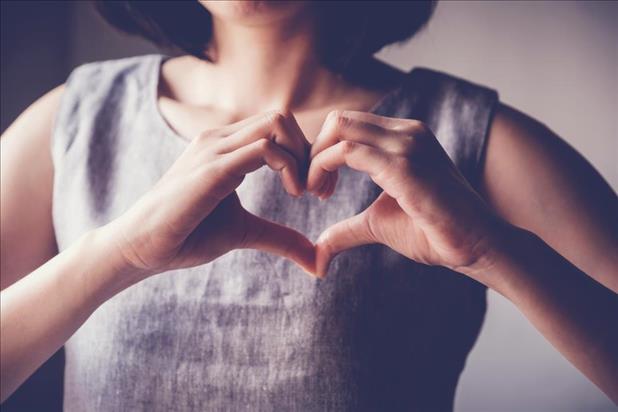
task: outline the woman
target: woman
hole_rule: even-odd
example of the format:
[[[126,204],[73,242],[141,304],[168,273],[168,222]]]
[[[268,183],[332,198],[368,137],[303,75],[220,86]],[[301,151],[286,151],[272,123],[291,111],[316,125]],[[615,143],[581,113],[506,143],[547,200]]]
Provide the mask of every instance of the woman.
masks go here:
[[[424,68],[402,73],[370,57],[380,46],[409,37],[430,18],[432,3],[361,4],[292,2],[185,2],[170,4],[124,1],[98,4],[107,19],[124,30],[179,47],[190,55],[174,58],[156,55],[89,64],[74,70],[66,84],[42,97],[11,126],[2,140],[2,400],[66,342],[65,408],[71,410],[195,409],[256,410],[451,410],[456,382],[483,321],[486,286],[510,299],[560,352],[614,400],[618,402],[617,259],[617,196],[584,159],[538,122],[499,102],[496,91]]]

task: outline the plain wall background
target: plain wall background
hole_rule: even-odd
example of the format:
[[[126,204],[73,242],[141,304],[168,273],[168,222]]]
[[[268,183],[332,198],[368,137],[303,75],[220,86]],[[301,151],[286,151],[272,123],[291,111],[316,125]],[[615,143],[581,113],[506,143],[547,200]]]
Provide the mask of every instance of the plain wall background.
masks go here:
[[[583,154],[601,173],[616,191],[618,187],[618,2],[570,2],[444,1],[439,3],[434,17],[427,28],[411,41],[382,51],[379,56],[402,69],[425,65],[498,89],[502,101],[541,120]],[[490,292],[488,314],[480,337],[469,358],[457,392],[456,411],[602,411],[617,410],[611,401],[556,352],[510,303],[497,294]],[[123,36],[106,27],[86,2],[10,2],[2,1],[2,36],[0,129],[4,130],[25,107],[46,91],[63,82],[72,68],[84,62],[155,52],[156,48],[139,39]]]

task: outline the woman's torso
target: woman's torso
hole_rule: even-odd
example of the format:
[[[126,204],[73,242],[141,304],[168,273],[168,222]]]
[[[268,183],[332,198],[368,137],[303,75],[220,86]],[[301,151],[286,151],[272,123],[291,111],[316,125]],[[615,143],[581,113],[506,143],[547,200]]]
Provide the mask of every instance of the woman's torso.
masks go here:
[[[314,280],[285,259],[252,250],[236,250],[208,264],[154,276],[122,292],[103,304],[66,344],[65,410],[340,410],[451,409],[457,380],[480,328],[485,310],[485,288],[463,276],[443,268],[420,265],[379,244],[348,250],[337,257],[326,280]],[[109,222],[126,210],[162,176],[188,144],[171,130],[157,109],[157,85],[162,55],[152,55],[86,65],[74,71],[69,79],[53,135],[52,156],[55,166],[53,216],[59,250],[65,249],[84,232]],[[373,112],[387,116],[416,118],[427,122],[463,174],[476,186],[487,128],[497,96],[493,91],[430,70],[415,70],[406,76],[405,83],[383,99]],[[244,207],[256,214],[293,227],[314,240],[327,227],[366,208],[381,191],[367,175],[343,168],[335,195],[324,203],[308,195],[295,200],[284,193],[276,173],[264,168],[247,176],[237,191]]]

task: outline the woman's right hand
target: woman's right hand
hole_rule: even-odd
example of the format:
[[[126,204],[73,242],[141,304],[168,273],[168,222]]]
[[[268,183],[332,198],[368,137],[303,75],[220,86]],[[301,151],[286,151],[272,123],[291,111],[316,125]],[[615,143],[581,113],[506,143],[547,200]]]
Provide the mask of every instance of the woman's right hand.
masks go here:
[[[160,180],[125,213],[104,227],[115,249],[132,269],[145,275],[205,264],[234,249],[251,248],[278,254],[294,261],[306,271],[313,272],[315,254],[313,245],[305,236],[289,228],[266,220],[252,214],[243,208],[235,191],[246,174],[266,165],[280,173],[285,190],[292,196],[300,196],[305,188],[305,174],[310,146],[291,113],[270,112],[252,117],[233,124],[204,132],[190,142],[185,150]]]

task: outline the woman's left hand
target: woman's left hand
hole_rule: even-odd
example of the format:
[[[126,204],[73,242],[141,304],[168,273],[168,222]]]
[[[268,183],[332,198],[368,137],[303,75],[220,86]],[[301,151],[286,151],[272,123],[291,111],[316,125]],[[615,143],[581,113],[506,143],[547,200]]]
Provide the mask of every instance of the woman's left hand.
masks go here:
[[[364,112],[336,111],[329,115],[313,145],[306,189],[323,198],[330,196],[335,188],[338,168],[345,165],[368,174],[383,191],[373,204],[359,214],[336,224],[324,231],[317,242],[317,276],[326,276],[329,263],[336,254],[347,249],[364,244],[381,243],[420,263],[444,266],[454,270],[470,268],[487,256],[501,229],[509,226],[493,212],[457,169],[428,127],[419,121],[384,117]]]
[[[366,113],[345,111],[331,114],[313,145],[307,187],[310,192],[326,197],[333,193],[337,168],[345,165],[368,174],[384,191],[366,210],[327,229],[317,241],[316,258],[317,276],[325,276],[330,261],[338,252],[363,244],[381,243],[417,262],[444,266],[469,276],[508,298],[566,358],[605,392],[614,402],[618,402],[618,330],[615,326],[618,303],[615,293],[593,280],[534,233],[511,224],[494,213],[457,169],[429,129],[421,123],[413,120],[388,118]],[[603,182],[591,169],[581,168],[590,179],[583,179],[600,188]],[[590,218],[594,210],[589,203],[581,203],[581,211],[584,218]],[[598,198],[615,202],[611,188]],[[580,194],[577,184],[562,189],[566,197],[569,188]],[[560,173],[559,167],[552,172],[546,171],[544,176]],[[610,226],[611,217],[603,217]],[[601,240],[592,248],[604,245]]]

